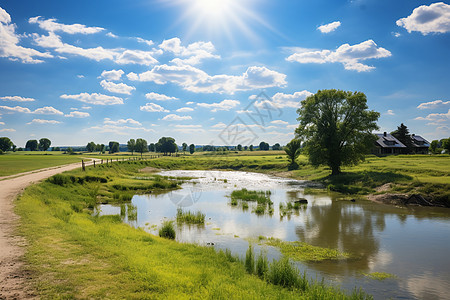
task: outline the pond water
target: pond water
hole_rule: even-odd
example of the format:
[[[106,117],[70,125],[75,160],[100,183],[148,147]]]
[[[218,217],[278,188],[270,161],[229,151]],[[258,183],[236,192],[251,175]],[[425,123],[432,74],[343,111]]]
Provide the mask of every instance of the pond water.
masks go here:
[[[206,215],[205,226],[183,225],[177,227],[177,241],[209,245],[219,249],[229,249],[235,254],[244,256],[250,241],[255,247],[256,252],[265,251],[270,260],[280,258],[280,253],[276,248],[257,245],[258,236],[273,237],[288,241],[302,241],[312,245],[337,249],[354,254],[358,259],[342,261],[329,261],[310,263],[295,263],[301,271],[306,270],[311,277],[321,279],[349,290],[359,286],[377,299],[448,299],[450,292],[450,209],[414,207],[404,208],[378,204],[362,200],[351,201],[338,199],[336,195],[321,193],[306,194],[305,189],[311,186],[310,182],[278,178],[256,173],[216,171],[164,171],[159,174],[166,176],[195,178],[184,183],[181,189],[161,194],[135,195],[131,202],[137,209],[137,217],[128,220],[125,212],[124,221],[135,227],[140,227],[156,235],[157,229],[165,219],[175,219],[178,206],[191,211],[200,211]],[[259,216],[252,212],[252,203],[248,210],[231,206],[229,196],[231,192],[243,188],[250,190],[270,190],[274,210],[273,214]],[[301,197],[307,199],[309,203],[288,217],[280,217],[279,203],[297,200]],[[385,272],[397,277],[383,280],[370,279],[364,275],[373,272]],[[100,214],[121,214],[120,206],[100,205]]]

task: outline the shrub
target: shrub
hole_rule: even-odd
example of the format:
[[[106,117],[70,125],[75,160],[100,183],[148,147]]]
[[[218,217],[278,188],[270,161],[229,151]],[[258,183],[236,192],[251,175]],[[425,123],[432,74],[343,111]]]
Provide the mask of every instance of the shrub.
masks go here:
[[[250,244],[248,249],[246,253],[245,262],[245,266],[246,270],[249,274],[253,274],[255,269],[255,266],[254,257],[252,245]]]
[[[171,239],[175,239],[176,235],[176,233],[173,225],[173,221],[164,221],[161,228],[159,230],[159,236],[165,238]]]
[[[287,257],[284,257],[278,261],[274,260],[270,265],[268,276],[268,281],[273,284],[288,288],[300,288],[301,284],[300,283],[300,276],[297,269],[294,267],[292,265]]]
[[[257,260],[256,265],[256,273],[259,277],[263,279],[266,277],[268,270],[268,261],[266,256],[261,253]]]

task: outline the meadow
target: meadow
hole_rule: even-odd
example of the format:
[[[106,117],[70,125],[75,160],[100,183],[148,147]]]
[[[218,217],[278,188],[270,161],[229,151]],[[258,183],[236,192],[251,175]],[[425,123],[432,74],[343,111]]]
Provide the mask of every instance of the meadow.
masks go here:
[[[16,202],[16,213],[21,216],[20,233],[26,237],[28,242],[26,257],[38,295],[43,298],[109,298],[113,299],[172,298],[205,298],[224,299],[237,298],[241,299],[256,298],[293,299],[362,299],[371,297],[360,291],[345,292],[336,287],[327,286],[321,282],[309,281],[290,265],[286,259],[271,263],[266,277],[253,273],[262,268],[249,269],[244,259],[231,256],[228,252],[216,252],[213,248],[181,243],[149,234],[140,229],[135,229],[123,223],[120,216],[100,216],[94,213],[93,204],[108,201],[127,201],[129,197],[114,196],[128,193],[153,192],[177,188],[180,181],[138,171],[149,165],[150,161],[136,162],[122,162],[87,168],[86,172],[76,170],[57,175],[41,183],[27,188]]]

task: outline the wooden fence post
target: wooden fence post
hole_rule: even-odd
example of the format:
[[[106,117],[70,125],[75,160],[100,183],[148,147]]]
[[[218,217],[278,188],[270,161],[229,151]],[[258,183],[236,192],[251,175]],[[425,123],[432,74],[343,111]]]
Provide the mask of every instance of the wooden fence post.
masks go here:
[[[82,170],[85,171],[85,164],[83,159],[82,162]]]
[[[94,158],[93,163],[94,169],[95,167],[95,160]]]

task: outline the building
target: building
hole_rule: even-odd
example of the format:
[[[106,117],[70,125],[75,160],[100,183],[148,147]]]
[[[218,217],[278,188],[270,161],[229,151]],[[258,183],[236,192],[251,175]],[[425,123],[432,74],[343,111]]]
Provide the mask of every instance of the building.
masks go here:
[[[412,144],[413,148],[413,152],[417,154],[428,154],[430,145],[430,143],[422,137],[414,134],[412,134],[411,137]]]
[[[378,138],[376,142],[375,143],[375,147],[373,150],[373,154],[377,155],[394,154],[399,154],[403,153],[406,149],[407,147],[392,135],[385,132],[383,134],[379,133],[375,134]]]

